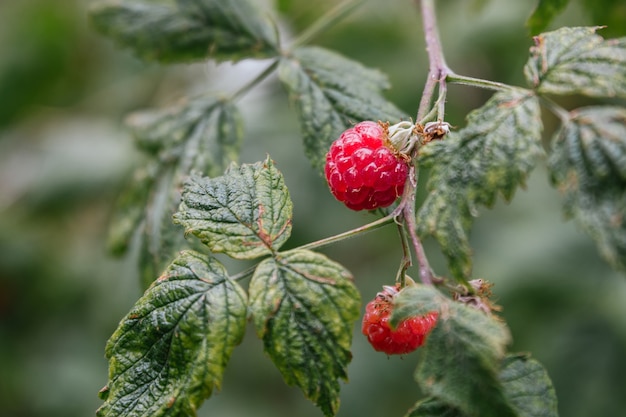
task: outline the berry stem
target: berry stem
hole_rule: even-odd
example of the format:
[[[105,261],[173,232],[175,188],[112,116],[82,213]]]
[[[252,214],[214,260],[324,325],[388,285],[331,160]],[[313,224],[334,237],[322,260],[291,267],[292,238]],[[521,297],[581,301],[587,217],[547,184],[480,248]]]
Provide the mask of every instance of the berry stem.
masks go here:
[[[406,284],[406,272],[408,268],[412,265],[412,260],[411,253],[409,248],[407,235],[405,229],[404,222],[397,222],[398,231],[400,236],[403,255],[396,279],[396,282],[399,282],[400,288],[404,288]]]
[[[398,206],[392,214],[402,220],[404,228],[409,231],[409,236],[415,252],[418,264],[420,281],[426,285],[432,285],[434,280],[434,276],[422,244],[416,232],[415,201],[415,197],[418,180],[418,171],[413,164],[409,175],[409,179],[406,183],[402,198]],[[414,148],[411,156],[413,161],[416,159],[419,148]],[[405,234],[402,239],[406,239]]]

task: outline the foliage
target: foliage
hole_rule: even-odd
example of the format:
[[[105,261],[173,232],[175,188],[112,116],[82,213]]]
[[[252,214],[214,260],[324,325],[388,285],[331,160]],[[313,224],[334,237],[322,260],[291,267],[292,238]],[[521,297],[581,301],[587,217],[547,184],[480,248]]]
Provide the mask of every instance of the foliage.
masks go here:
[[[437,310],[440,320],[428,337],[414,378],[425,395],[408,414],[412,416],[557,416],[556,397],[547,373],[539,363],[523,354],[507,353],[512,338],[486,293],[473,287],[470,230],[480,206],[493,207],[499,195],[509,202],[535,166],[546,154],[554,184],[564,193],[566,213],[576,218],[598,243],[607,260],[621,269],[626,265],[626,230],[623,215],[626,204],[625,142],[626,109],[614,105],[565,110],[550,96],[580,94],[600,98],[625,98],[626,92],[624,39],[603,39],[594,27],[563,28],[535,36],[525,71],[528,89],[454,74],[445,64],[432,27],[425,25],[431,70],[413,129],[416,146],[411,156],[417,169],[430,169],[426,198],[414,214],[417,176],[407,183],[401,202],[381,219],[359,229],[281,252],[292,232],[293,206],[284,178],[269,156],[261,163],[236,165],[243,135],[237,99],[275,71],[294,105],[302,132],[304,151],[314,168],[321,171],[329,144],[353,122],[371,119],[393,124],[409,117],[381,94],[390,85],[385,74],[323,47],[303,46],[312,36],[306,32],[287,47],[275,33],[276,24],[247,0],[217,0],[144,2],[103,0],[95,3],[90,13],[97,29],[135,52],[140,58],[168,63],[208,59],[231,61],[272,58],[272,63],[251,83],[228,97],[196,97],[171,108],[132,116],[127,123],[146,159],[146,165],[138,169],[120,201],[110,240],[113,252],[124,253],[137,229],[141,232],[141,264],[145,294],[122,321],[106,346],[110,382],[100,393],[104,401],[98,416],[191,415],[219,386],[233,349],[243,338],[247,317],[251,319],[264,349],[288,385],[295,385],[329,417],[338,414],[340,380],[347,380],[354,323],[359,318],[360,295],[347,269],[314,249],[394,221],[399,223],[402,264],[396,280],[403,289],[394,301],[392,324],[411,316]],[[497,91],[486,104],[470,113],[465,126],[449,135],[443,118],[448,84],[455,82]],[[419,236],[433,235],[447,259],[451,278],[436,275],[425,259]],[[529,23],[532,31],[542,30],[568,2],[541,0]],[[542,106],[558,116],[561,123],[547,151],[542,147]],[[214,254],[255,263],[240,274],[230,275]],[[408,242],[416,252],[422,284],[410,284],[405,268],[412,262]],[[318,32],[351,9],[341,5],[318,23]],[[432,0],[421,1],[424,22],[435,26]],[[247,290],[237,282],[250,278]],[[440,95],[430,107],[435,87]]]

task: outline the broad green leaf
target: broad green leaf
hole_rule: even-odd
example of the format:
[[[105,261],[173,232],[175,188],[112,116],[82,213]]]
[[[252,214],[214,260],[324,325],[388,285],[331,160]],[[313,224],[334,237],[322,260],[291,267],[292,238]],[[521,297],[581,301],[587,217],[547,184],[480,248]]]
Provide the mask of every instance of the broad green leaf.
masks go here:
[[[349,126],[365,120],[397,122],[407,116],[382,96],[381,91],[389,87],[387,77],[381,72],[365,67],[357,62],[325,49],[317,47],[302,47],[294,51],[292,55],[282,59],[279,66],[279,78],[285,86],[295,104],[301,126],[306,153],[315,168],[322,169],[325,159],[325,155],[332,142]]]
[[[554,183],[564,195],[564,207],[567,215],[575,218],[590,235],[596,240],[603,255],[612,265],[626,271],[626,108],[607,107],[591,107],[575,110],[570,115],[570,120],[563,125],[553,140],[549,166]]]
[[[123,46],[132,48],[137,55],[143,59],[164,62],[182,62],[206,59],[210,57],[220,60],[236,60],[255,57],[262,58],[276,55],[278,48],[274,28],[250,0],[163,0],[155,2],[143,0],[100,0],[93,4],[90,13],[96,28],[102,33],[114,39]]]
[[[540,363],[524,354],[507,355],[503,361],[499,376],[505,396],[515,411],[517,417],[558,417],[556,394],[546,371]],[[430,397],[418,402],[408,413],[406,417],[468,417],[463,412],[437,398]]]
[[[437,326],[431,331],[423,348],[422,357],[416,373],[416,380],[425,394],[435,397],[470,417],[515,417],[515,413],[507,401],[498,375],[501,362],[504,358],[506,346],[510,341],[510,335],[504,323],[490,315],[469,306],[447,299],[432,287],[420,285],[405,288],[395,297],[392,323],[397,323],[408,317],[422,314],[426,311],[439,311]]]
[[[349,272],[343,267],[320,254],[305,250],[296,250],[286,252],[262,262],[257,267],[249,287],[251,313],[258,335],[263,341],[266,351],[281,373],[288,384],[300,387],[305,395],[319,406],[326,416],[335,416],[339,405],[339,379],[347,379],[347,366],[351,359],[350,349],[354,323],[359,317],[360,297]]]
[[[214,252],[222,252],[236,259],[251,259],[276,252],[289,237],[291,232],[292,212],[292,203],[282,175],[275,166],[269,156],[265,161],[254,164],[245,164],[229,168],[223,176],[215,178],[192,176],[185,183],[181,205],[174,217],[175,222],[184,226],[186,233],[190,233],[197,237]]]
[[[407,413],[406,417],[467,417],[467,415],[436,398],[430,397],[420,401]]]
[[[451,273],[460,281],[471,274],[471,253],[467,235],[479,205],[491,207],[500,193],[507,202],[511,200],[517,187],[523,185],[527,176],[543,153],[541,142],[542,127],[538,99],[526,89],[498,92],[482,107],[469,114],[466,127],[458,132],[449,134],[443,141],[431,142],[420,149],[420,165],[431,169],[427,187],[430,192],[418,212],[417,218],[419,234],[430,234],[436,238],[448,260]]]
[[[526,24],[532,34],[537,34],[545,29],[557,15],[563,11],[568,4],[570,0],[538,0],[538,3],[533,12],[527,21]]]
[[[530,50],[530,57],[524,69],[525,76],[529,84],[540,93],[559,94],[581,94],[597,97],[626,97],[626,38],[612,39],[607,40],[596,34],[598,27],[579,27],[569,28],[565,27],[555,31],[542,34],[534,37],[534,45]]]
[[[247,308],[245,292],[234,282],[230,280],[225,269],[218,261],[195,252],[182,252],[137,302],[128,315],[123,319],[107,344],[106,355],[109,360],[109,383],[100,393],[106,402],[97,411],[98,417],[171,416],[196,416],[196,410],[204,400],[210,396],[214,388],[219,389],[224,371],[234,347],[242,341],[246,324]]]
[[[524,354],[508,355],[503,363],[502,369],[500,373],[500,380],[502,381],[506,397],[513,406],[517,413],[517,417],[558,417],[556,393],[549,377],[545,369],[540,363]]]
[[[199,98],[185,102],[164,110],[139,112],[128,117],[127,123],[136,140],[137,146],[146,152],[145,166],[138,167],[126,191],[122,194],[111,225],[109,240],[110,247],[118,253],[124,253],[136,229],[141,233],[140,247],[140,260],[144,284],[146,288],[178,251],[188,246],[184,238],[182,229],[172,222],[172,216],[180,204],[180,189],[185,178],[192,172],[202,172],[208,175],[219,176],[231,162],[237,159],[242,138],[241,118],[236,107],[231,103],[210,98]]]

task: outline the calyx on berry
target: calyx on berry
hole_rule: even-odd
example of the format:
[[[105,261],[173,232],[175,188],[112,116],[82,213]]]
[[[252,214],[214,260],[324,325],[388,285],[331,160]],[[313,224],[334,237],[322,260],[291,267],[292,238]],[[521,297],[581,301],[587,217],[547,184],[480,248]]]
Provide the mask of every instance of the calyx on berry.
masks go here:
[[[335,198],[353,210],[371,210],[389,206],[401,195],[410,171],[410,159],[405,152],[411,147],[413,126],[410,122],[402,122],[391,127],[387,124],[370,121],[363,121],[346,130],[332,143],[326,156],[325,175],[331,191]]]
[[[367,304],[362,324],[362,332],[375,350],[390,354],[404,354],[412,352],[425,343],[428,333],[435,327],[438,317],[438,312],[433,311],[421,316],[410,317],[399,323],[395,329],[391,329],[389,321],[393,308],[393,299],[398,293],[398,287],[384,286],[383,291],[378,293],[374,299]]]

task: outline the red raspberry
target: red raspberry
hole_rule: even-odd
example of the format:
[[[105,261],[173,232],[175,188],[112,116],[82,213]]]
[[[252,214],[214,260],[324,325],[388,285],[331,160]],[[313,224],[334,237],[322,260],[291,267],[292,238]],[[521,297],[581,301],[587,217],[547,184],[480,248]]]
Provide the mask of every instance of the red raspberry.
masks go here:
[[[412,352],[424,344],[427,335],[436,325],[438,313],[434,311],[430,312],[423,316],[412,317],[402,321],[393,331],[389,325],[389,320],[393,307],[392,302],[393,298],[398,292],[395,287],[384,286],[384,292],[379,292],[375,298],[367,304],[362,324],[362,332],[376,351],[382,351],[389,355],[394,354],[404,354]]]
[[[370,121],[364,121],[344,131],[338,139],[333,142],[326,156],[325,175],[331,191],[334,196],[352,210],[370,210],[391,205],[402,192],[409,173],[409,166],[408,161],[395,151],[387,138],[387,132],[380,124]]]

